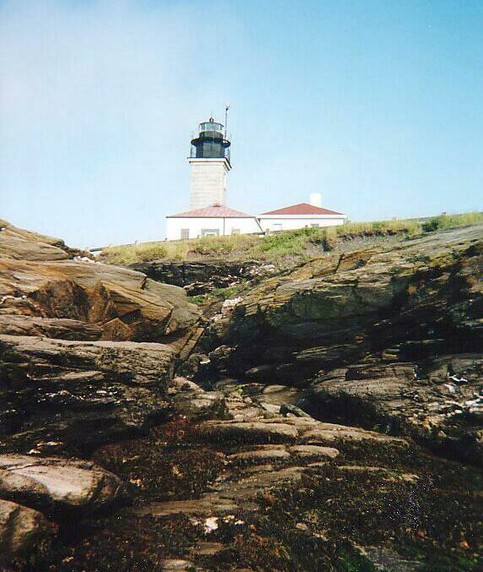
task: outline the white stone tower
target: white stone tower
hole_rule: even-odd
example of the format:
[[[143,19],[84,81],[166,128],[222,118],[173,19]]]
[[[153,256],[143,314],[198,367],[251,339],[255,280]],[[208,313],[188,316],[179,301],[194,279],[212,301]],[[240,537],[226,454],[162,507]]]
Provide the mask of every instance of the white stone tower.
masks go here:
[[[230,159],[230,142],[226,138],[223,132],[224,125],[215,121],[211,116],[209,121],[200,123],[198,137],[191,140],[191,153],[188,159],[191,166],[191,179],[190,208],[194,210],[215,205],[224,205],[226,192],[226,175],[231,168]]]

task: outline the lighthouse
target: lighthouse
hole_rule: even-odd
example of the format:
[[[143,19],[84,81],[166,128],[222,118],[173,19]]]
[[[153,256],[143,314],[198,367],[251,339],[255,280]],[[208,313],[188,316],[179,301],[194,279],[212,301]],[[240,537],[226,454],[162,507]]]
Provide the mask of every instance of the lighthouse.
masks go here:
[[[191,140],[191,151],[188,159],[191,169],[190,202],[191,209],[197,209],[209,207],[216,205],[225,205],[226,185],[227,173],[231,170],[230,155],[231,142],[227,140],[223,124],[215,121],[212,116],[208,121],[200,123],[198,135]]]
[[[267,212],[256,216],[226,206],[226,183],[227,175],[231,168],[230,152],[231,144],[227,137],[226,125],[229,106],[225,107],[225,125],[216,121],[213,117],[199,124],[198,134],[191,139],[191,151],[188,159],[191,169],[190,200],[190,210],[166,216],[166,240],[187,240],[197,238],[225,236],[240,234],[263,234],[267,232],[276,232],[307,227],[332,226],[344,224],[347,216],[321,207],[319,192],[311,193],[311,204],[302,203]]]

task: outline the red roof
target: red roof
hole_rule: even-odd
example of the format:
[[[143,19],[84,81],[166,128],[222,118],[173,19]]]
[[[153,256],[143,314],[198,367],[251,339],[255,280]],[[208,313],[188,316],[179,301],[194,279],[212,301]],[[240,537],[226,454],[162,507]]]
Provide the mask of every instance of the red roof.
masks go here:
[[[252,216],[232,209],[223,205],[215,205],[213,206],[207,207],[173,215],[166,218],[253,218]]]
[[[262,216],[265,215],[342,215],[342,213],[319,207],[311,205],[307,203],[298,204],[283,208],[263,213],[262,212]]]

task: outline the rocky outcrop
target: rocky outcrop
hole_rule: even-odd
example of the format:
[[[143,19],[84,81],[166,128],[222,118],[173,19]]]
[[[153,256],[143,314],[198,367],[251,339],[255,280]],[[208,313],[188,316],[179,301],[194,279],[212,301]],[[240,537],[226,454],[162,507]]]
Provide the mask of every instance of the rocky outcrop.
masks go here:
[[[144,430],[167,413],[166,390],[172,376],[176,357],[189,351],[199,335],[196,326],[200,317],[197,307],[189,303],[184,289],[155,282],[139,272],[98,263],[84,253],[66,247],[63,241],[22,230],[2,221],[0,240],[0,450],[27,452],[31,449],[59,452],[86,451],[107,441]]]
[[[68,340],[97,340],[101,338],[102,332],[102,328],[95,324],[90,324],[79,320],[58,318],[45,318],[30,316],[8,314],[4,315],[0,314],[0,330],[2,334],[21,336],[35,336],[49,338],[56,338]]]
[[[241,385],[226,383],[220,393],[224,394],[227,419],[206,420],[198,425],[192,438],[197,442],[214,446],[222,450],[237,451],[225,456],[225,471],[198,500],[174,500],[152,503],[140,509],[138,514],[161,516],[182,514],[212,519],[216,522],[219,517],[239,511],[260,511],[260,497],[285,486],[291,486],[300,482],[306,472],[335,461],[340,453],[338,447],[353,443],[380,443],[398,450],[408,448],[405,440],[358,428],[320,422],[310,417],[299,417],[290,413],[282,414],[283,406],[279,405],[270,413],[253,397],[247,397],[243,394],[250,389],[250,385]],[[202,394],[202,390],[191,382],[185,381],[191,392]],[[202,412],[194,421],[205,419]],[[177,382],[181,386],[182,379]]]
[[[72,452],[87,451],[100,444],[146,430],[152,423],[165,417],[167,412],[166,392],[173,370],[176,352],[165,344],[99,341],[93,342],[58,340],[29,336],[0,336],[0,369],[2,376],[0,422],[0,449],[27,451],[31,449],[50,451],[66,450]]]
[[[299,401],[300,405],[319,418],[336,420],[342,423],[356,423],[370,427],[377,425],[383,430],[412,437],[423,444],[461,459],[477,464],[483,464],[483,435],[481,422],[483,417],[483,394],[481,388],[481,380],[483,372],[483,360],[480,354],[457,354],[428,359],[418,364],[405,362],[383,363],[362,363],[334,370],[317,378]]]
[[[107,340],[162,341],[174,341],[189,338],[191,329],[199,319],[199,310],[187,301],[186,293],[180,288],[152,281],[139,272],[98,263],[87,257],[71,255],[69,251],[59,247],[64,244],[51,238],[48,244],[44,238],[4,224],[0,236],[0,315],[3,319],[1,331],[22,327],[32,330],[42,328],[34,318],[43,318],[59,320],[74,320],[86,323],[91,327],[89,335]],[[45,334],[53,333],[56,338],[55,323],[45,325]],[[11,326],[7,316],[16,316]],[[92,326],[99,328],[92,331]]]
[[[261,265],[259,261],[230,261],[220,260],[176,262],[159,260],[159,261],[136,263],[129,266],[133,269],[142,272],[152,279],[159,282],[183,287],[191,295],[198,295],[207,293],[216,288],[226,288],[247,280],[252,280],[259,276],[266,276],[275,270],[270,264]]]
[[[88,254],[80,250],[67,247],[63,240],[51,237],[16,227],[4,220],[0,220],[0,258],[7,258],[21,260],[41,261],[44,260],[63,260],[77,256],[88,256]]]
[[[286,275],[271,278],[227,304],[203,338],[197,309],[187,302],[186,293],[179,287],[157,283],[136,271],[99,264],[57,241],[8,228],[0,230],[0,289],[0,498],[0,548],[7,546],[9,559],[39,551],[51,528],[35,509],[40,509],[62,527],[88,514],[89,532],[70,542],[65,534],[51,553],[31,562],[31,569],[101,570],[121,563],[131,569],[233,569],[272,570],[352,568],[415,569],[428,560],[433,569],[450,569],[430,552],[443,552],[447,562],[463,557],[477,567],[477,470],[427,455],[411,438],[426,444],[465,449],[471,462],[480,454],[477,422],[481,405],[476,380],[481,374],[481,361],[476,351],[481,333],[481,287],[477,281],[480,229],[462,229],[342,254],[332,253],[308,263]],[[128,483],[134,502],[109,518],[109,509],[126,494],[122,482]],[[180,377],[172,378],[176,360],[185,362],[187,376],[197,372],[197,382]],[[408,541],[415,556],[408,559],[403,548]],[[186,361],[196,343],[201,351]],[[95,458],[95,464],[72,456]]]
[[[183,337],[200,318],[196,307],[188,303],[184,291],[176,287],[157,283],[136,272],[88,261],[65,260],[36,262],[0,259],[0,294],[2,302],[1,313],[36,317],[79,320],[100,326],[102,339],[110,340],[161,341]]]
[[[400,241],[387,247],[380,246],[342,254],[333,253],[311,261],[284,277],[273,277],[244,295],[230,313],[214,319],[204,342],[210,351],[198,373],[199,380],[215,375],[238,375],[249,381],[264,384],[306,385],[315,380],[299,404],[318,419],[362,426],[410,436],[435,449],[471,462],[482,463],[481,415],[483,400],[480,387],[483,307],[483,290],[479,275],[482,263],[482,226],[458,229]]]
[[[401,241],[386,248],[380,247],[343,254],[332,253],[303,265],[287,276],[268,279],[243,297],[230,314],[213,323],[208,341],[211,350],[217,344],[228,351],[215,350],[210,356],[219,370],[238,375],[249,371],[254,381],[288,382],[306,379],[321,369],[328,370],[340,364],[353,363],[371,353],[387,350],[399,359],[414,359],[438,352],[466,352],[478,349],[482,336],[481,318],[483,303],[481,283],[477,279],[482,260],[481,249],[482,227],[468,227]]]
[[[197,307],[189,303],[185,291],[179,287],[156,283],[139,272],[97,263],[89,254],[68,247],[60,240],[22,230],[0,220],[0,453],[0,496],[2,500],[0,518],[0,553],[6,558],[26,557],[41,546],[51,527],[36,509],[52,514],[67,510],[81,516],[110,505],[124,497],[127,490],[116,476],[89,462],[65,459],[74,455],[87,455],[96,447],[110,441],[144,432],[155,422],[166,417],[168,411],[167,392],[177,356],[187,352],[199,335],[196,326],[200,317]],[[38,457],[47,453],[62,457]]]

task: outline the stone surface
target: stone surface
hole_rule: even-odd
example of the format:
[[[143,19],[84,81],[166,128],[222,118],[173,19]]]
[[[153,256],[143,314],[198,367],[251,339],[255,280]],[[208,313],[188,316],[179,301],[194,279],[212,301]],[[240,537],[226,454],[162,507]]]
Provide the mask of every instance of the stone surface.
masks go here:
[[[61,260],[69,258],[75,255],[83,255],[87,254],[75,249],[68,248],[62,240],[15,227],[8,222],[0,219],[0,258],[5,258],[40,261],[45,260]]]
[[[20,559],[32,555],[32,553],[39,552],[47,548],[51,537],[54,531],[54,527],[49,523],[41,513],[37,511],[6,500],[0,500],[0,564],[7,564],[15,559]]]
[[[228,411],[223,392],[216,391],[206,391],[193,382],[185,378],[175,377],[168,392],[174,410],[180,414],[188,417],[192,419],[200,419],[217,418],[222,419],[228,417]]]
[[[335,448],[319,446],[315,445],[297,445],[288,448],[289,453],[296,456],[300,457],[304,459],[335,459],[339,455],[339,451]]]
[[[263,463],[276,461],[290,459],[291,455],[289,451],[283,446],[264,445],[257,448],[239,452],[228,456],[228,459],[233,462]]]
[[[180,337],[199,320],[198,308],[188,302],[184,291],[174,286],[159,284],[134,271],[96,263],[71,260],[38,262],[8,259],[0,259],[0,296],[3,300],[0,313],[30,315],[36,317],[74,319],[100,325],[102,332],[102,338],[108,340],[163,341],[167,336]]]
[[[2,375],[0,415],[0,449],[12,448],[27,452],[41,441],[63,441],[67,450],[75,451],[77,447],[90,447],[143,430],[166,413],[167,405],[165,399],[174,364],[175,353],[171,347],[164,344],[102,341],[88,342],[57,340],[28,336],[0,336],[0,371]]]
[[[182,288],[158,283],[135,271],[99,263],[66,247],[62,241],[45,237],[15,228],[4,222],[0,234],[0,313],[3,317],[2,328],[11,329],[22,326],[17,321],[10,327],[7,317],[11,315],[53,319],[70,319],[97,325],[101,330],[101,338],[108,340],[163,341],[169,337],[169,341],[184,338],[199,319],[198,308],[188,302],[186,294]],[[42,333],[47,336],[51,330],[47,327]],[[38,320],[34,325],[40,327]]]
[[[193,562],[187,560],[175,559],[164,559],[161,564],[161,570],[166,572],[183,571],[188,571],[193,570],[194,567]]]
[[[336,443],[342,441],[354,442],[369,441],[384,443],[397,443],[403,445],[404,440],[393,437],[377,432],[364,430],[357,427],[346,426],[328,423],[322,423],[316,426],[310,427],[302,434],[302,443],[317,444],[323,445]]]
[[[0,315],[0,331],[2,334],[22,336],[36,336],[72,340],[79,340],[92,341],[100,339],[102,335],[102,328],[95,324],[90,324],[79,320],[58,318],[44,318],[32,316],[16,315]]]
[[[82,509],[83,513],[90,512],[114,503],[127,495],[122,483],[115,475],[89,462],[83,461],[77,461],[55,458],[42,458],[24,455],[0,455],[0,497],[22,503],[34,508],[44,508],[52,505],[56,507]]]
[[[212,323],[209,340],[214,347],[217,342],[223,353],[213,347],[210,356],[215,367],[231,376],[267,372],[271,383],[294,382],[307,379],[319,371],[354,362],[373,352],[395,347],[399,358],[425,356],[433,347],[438,351],[477,351],[481,344],[482,287],[478,277],[482,262],[481,249],[482,226],[451,230],[349,253],[332,253],[309,262],[287,275],[270,278],[244,295],[232,313]]]
[[[401,557],[396,551],[386,547],[380,547],[370,546],[362,547],[356,546],[355,549],[361,554],[369,565],[372,565],[377,572],[416,572],[421,569],[421,562],[416,560],[411,560]]]
[[[415,363],[398,362],[389,364],[378,362],[370,364],[356,364],[347,368],[341,368],[316,379],[300,400],[300,404],[320,419],[330,419],[345,423],[358,423],[370,427],[378,425],[391,432],[410,436],[423,444],[474,463],[483,463],[483,436],[481,432],[483,397],[481,390],[481,382],[483,371],[483,358],[478,354],[458,354],[438,357]]]
[[[269,443],[290,442],[297,438],[298,434],[297,428],[286,423],[276,421],[269,423],[263,423],[260,421],[250,421],[246,422],[212,422],[204,424],[201,428],[200,435],[206,438],[214,438],[226,442],[232,441],[246,443]]]
[[[259,275],[268,275],[272,269],[267,267],[265,272],[260,267],[259,261],[231,261],[219,260],[179,262],[157,260],[156,261],[137,263],[130,265],[132,269],[143,273],[153,280],[182,287],[191,295],[198,295],[207,293],[216,288],[225,288],[241,282],[242,280],[249,279]]]
[[[460,477],[457,466],[424,454],[407,439],[385,433],[390,432],[435,443],[438,438],[474,455],[482,404],[476,386],[482,368],[475,349],[481,333],[481,285],[477,282],[480,229],[462,229],[347,253],[332,253],[259,285],[211,325],[209,335],[202,339],[198,313],[176,287],[159,284],[134,271],[101,265],[68,250],[61,242],[29,235],[7,236],[0,244],[0,289],[0,448],[32,453],[28,455],[0,454],[0,495],[56,515],[60,505],[83,515],[114,502],[123,492],[118,478],[85,461],[65,460],[73,454],[88,455],[101,443],[137,435],[171,411],[176,415],[166,427],[156,427],[144,441],[129,441],[96,450],[95,458],[131,483],[137,502],[114,516],[107,531],[102,522],[68,552],[60,550],[55,564],[84,570],[76,554],[90,561],[85,570],[95,569],[96,547],[108,558],[118,550],[127,566],[131,565],[129,550],[141,550],[143,559],[153,546],[158,569],[162,565],[203,568],[211,558],[257,569],[279,569],[242,558],[247,547],[257,559],[266,552],[282,561],[286,550],[303,569],[325,569],[318,555],[334,559],[335,544],[363,533],[365,520],[386,519],[380,530],[366,531],[363,546],[386,539],[389,547],[371,547],[363,554],[369,564],[397,569],[409,563],[389,548],[403,535],[431,535],[431,542],[439,542],[439,525],[444,532],[452,498],[461,540],[447,537],[447,542],[476,550],[471,502],[477,499],[475,476]],[[203,386],[183,378],[171,379],[176,358],[184,361],[192,350],[199,351],[187,371],[204,373]],[[33,526],[33,542],[19,542],[26,554],[39,543]],[[301,415],[300,404],[320,419]],[[314,382],[297,402],[301,387],[306,387],[313,376]],[[434,513],[421,514],[435,498]],[[216,541],[198,551],[197,541]],[[442,466],[449,466],[447,480],[439,474]],[[232,379],[218,379],[226,371]]]
[[[67,451],[89,447],[144,429],[166,413],[165,396],[168,382],[172,375],[176,356],[186,358],[200,334],[198,308],[189,302],[183,288],[154,282],[141,273],[96,262],[89,254],[66,247],[63,241],[19,229],[1,220],[0,232],[0,450],[35,451],[44,442],[65,442]]]

